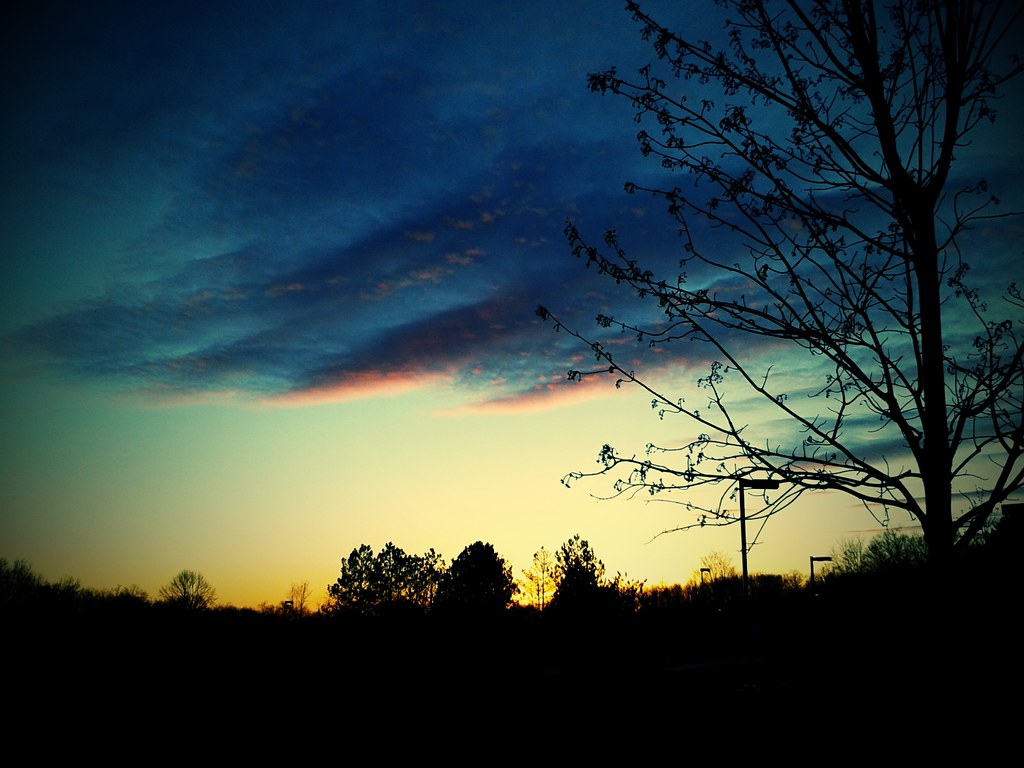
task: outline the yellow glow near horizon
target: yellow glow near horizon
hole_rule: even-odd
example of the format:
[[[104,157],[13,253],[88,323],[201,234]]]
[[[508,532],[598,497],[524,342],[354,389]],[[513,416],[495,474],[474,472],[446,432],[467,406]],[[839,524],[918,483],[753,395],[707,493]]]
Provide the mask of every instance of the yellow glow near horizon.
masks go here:
[[[642,395],[605,384],[581,389],[576,403],[570,387],[559,408],[492,411],[452,408],[450,392],[430,386],[387,397],[303,407],[273,408],[218,403],[143,410],[80,393],[58,398],[46,393],[19,417],[35,424],[8,443],[8,467],[21,466],[5,483],[3,506],[19,510],[18,523],[5,523],[6,559],[25,559],[46,578],[72,577],[93,588],[137,585],[152,595],[183,567],[199,571],[216,587],[220,603],[242,607],[283,601],[293,583],[308,582],[317,602],[337,576],[341,558],[365,542],[377,551],[389,540],[413,555],[433,549],[449,561],[476,539],[491,543],[520,579],[540,547],[553,551],[576,533],[589,540],[611,576],[618,572],[651,585],[687,582],[706,553],[719,550],[739,559],[736,528],[706,529],[657,536],[661,531],[693,521],[677,497],[598,500],[611,491],[610,478],[596,478],[565,489],[559,481],[567,471],[593,469],[599,446],[609,441],[624,451],[641,451],[648,440],[679,443],[686,435],[684,422],[659,421]],[[807,571],[808,556],[826,553],[849,531],[872,528],[869,516],[834,494],[816,494],[767,524],[749,555],[751,572]],[[49,419],[51,430],[38,429],[41,419]]]

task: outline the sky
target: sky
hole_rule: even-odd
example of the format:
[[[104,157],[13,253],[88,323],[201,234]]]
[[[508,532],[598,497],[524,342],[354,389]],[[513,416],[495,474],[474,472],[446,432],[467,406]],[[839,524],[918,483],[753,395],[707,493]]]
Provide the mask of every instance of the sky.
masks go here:
[[[392,543],[415,555],[434,549],[449,561],[477,539],[491,543],[519,578],[542,546],[552,551],[579,532],[608,569],[655,585],[687,582],[709,552],[727,552],[739,563],[739,533],[734,527],[657,535],[693,521],[695,515],[671,500],[607,499],[611,481],[559,482],[568,471],[592,469],[602,443],[640,454],[647,443],[679,444],[693,437],[693,426],[656,417],[645,394],[602,377],[568,382],[566,370],[587,365],[587,349],[535,316],[539,304],[588,333],[598,310],[646,311],[631,294],[576,261],[562,233],[567,217],[593,236],[615,228],[653,265],[675,264],[681,252],[674,226],[657,203],[624,194],[623,182],[657,180],[662,171],[639,153],[629,104],[588,91],[587,72],[637,69],[654,57],[620,2],[392,2],[42,3],[4,12],[0,320],[0,558],[26,561],[46,579],[75,578],[88,587],[138,586],[152,595],[182,569],[198,570],[217,588],[220,602],[244,607],[277,602],[304,580],[319,599],[351,549]],[[840,540],[881,530],[869,514],[848,500],[818,493],[750,533],[752,572],[809,572],[809,557],[827,554]],[[975,152],[976,161],[1019,188],[1021,121],[1007,118]],[[668,390],[692,385],[706,362],[682,348],[657,356],[637,345],[635,365]],[[693,21],[677,5],[659,1],[667,22]]]

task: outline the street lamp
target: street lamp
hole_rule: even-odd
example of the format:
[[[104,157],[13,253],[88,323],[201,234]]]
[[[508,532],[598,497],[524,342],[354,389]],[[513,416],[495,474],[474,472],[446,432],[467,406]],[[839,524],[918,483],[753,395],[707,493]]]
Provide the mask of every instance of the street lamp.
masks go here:
[[[740,498],[740,519],[741,541],[742,571],[742,588],[744,599],[748,596],[749,591],[748,582],[748,572],[745,515],[745,489],[766,490],[779,489],[780,481],[770,480],[746,479],[739,478],[738,483]]]
[[[701,581],[702,586],[705,582],[705,574],[710,579],[711,569],[708,567],[700,567]]]
[[[814,562],[832,562],[833,558],[830,556],[810,556],[810,585],[813,590],[814,580]]]

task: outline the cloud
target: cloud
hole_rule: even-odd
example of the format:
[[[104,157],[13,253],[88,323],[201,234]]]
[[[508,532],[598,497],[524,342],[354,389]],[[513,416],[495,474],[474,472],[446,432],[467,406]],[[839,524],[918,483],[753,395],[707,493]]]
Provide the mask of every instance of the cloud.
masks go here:
[[[455,380],[473,398],[479,384],[471,369],[485,370],[496,399],[530,389],[538,375],[560,370],[561,346],[533,318],[533,307],[555,295],[565,298],[570,316],[596,282],[569,257],[560,233],[564,217],[577,203],[596,204],[595,220],[617,220],[618,178],[631,161],[608,147],[607,105],[586,91],[583,74],[598,63],[581,43],[626,39],[608,25],[623,18],[620,10],[578,17],[571,7],[539,15],[512,2],[481,10],[468,6],[345,9],[315,3],[301,15],[264,7],[225,23],[232,10],[188,4],[147,13],[125,8],[24,23],[23,44],[5,58],[39,87],[18,90],[5,134],[21,159],[11,165],[11,186],[46,175],[62,188],[54,220],[71,220],[87,197],[102,189],[109,231],[94,251],[96,273],[111,276],[91,297],[59,305],[40,304],[6,339],[23,359],[59,375],[94,380],[127,391],[200,398],[223,392],[256,399],[370,390],[366,381]],[[564,13],[576,23],[562,24],[551,13]],[[516,47],[504,44],[519,29]],[[153,210],[140,213],[143,196]]]
[[[617,392],[609,378],[588,377],[575,381],[569,381],[566,376],[546,378],[527,389],[494,397],[486,397],[439,411],[438,415],[445,416],[484,415],[512,415],[551,410],[569,405],[575,405],[613,397]]]
[[[338,399],[425,382],[454,381],[471,389],[477,385],[472,369],[483,370],[512,390],[554,369],[552,340],[533,315],[535,301],[512,269],[508,279],[491,271],[457,280],[451,273],[456,267],[426,267],[409,254],[397,254],[390,265],[367,266],[347,252],[324,252],[310,258],[303,267],[281,272],[262,262],[257,252],[225,254],[189,263],[178,273],[143,286],[112,287],[104,297],[76,303],[61,312],[15,331],[7,340],[42,367],[61,374],[98,380],[135,393],[151,392],[155,398],[205,396],[222,391],[259,399]],[[383,273],[395,277],[393,293],[366,297],[366,287]]]
[[[270,405],[301,407],[353,401],[361,399],[395,396],[427,387],[449,383],[454,376],[438,373],[427,374],[419,370],[397,371],[373,371],[366,370],[342,374],[334,379],[331,383],[269,396],[263,402]]]
[[[561,232],[567,215],[596,243],[606,229],[618,229],[629,255],[668,279],[675,278],[682,245],[659,200],[624,195],[621,183],[659,172],[637,152],[628,104],[588,93],[584,73],[615,63],[626,64],[643,46],[618,8],[580,14],[572,3],[544,13],[513,3],[424,7],[413,2],[396,11],[315,3],[301,15],[265,7],[224,24],[228,11],[187,3],[184,10],[160,10],[156,36],[151,16],[127,9],[69,19],[97,35],[81,34],[69,24],[8,56],[41,87],[16,91],[15,117],[4,129],[12,147],[12,189],[47,174],[84,199],[102,190],[112,232],[96,252],[96,273],[112,276],[94,296],[59,305],[41,304],[8,338],[19,355],[50,371],[161,397],[231,396],[276,402],[346,397],[440,383],[460,390],[467,407],[512,410],[558,402],[563,389],[549,385],[586,360],[586,346],[537,322],[532,309],[544,303],[568,325],[594,335],[638,371],[702,371],[713,356],[709,347],[675,343],[649,349],[629,335],[603,333],[592,324],[598,311],[623,320],[662,322],[657,307],[573,260]],[[160,188],[153,215],[143,218],[137,201]],[[78,210],[71,195],[53,218],[72,221]],[[689,280],[709,286],[713,276],[694,270]],[[736,337],[741,353],[763,342]],[[733,248],[715,231],[710,245]]]

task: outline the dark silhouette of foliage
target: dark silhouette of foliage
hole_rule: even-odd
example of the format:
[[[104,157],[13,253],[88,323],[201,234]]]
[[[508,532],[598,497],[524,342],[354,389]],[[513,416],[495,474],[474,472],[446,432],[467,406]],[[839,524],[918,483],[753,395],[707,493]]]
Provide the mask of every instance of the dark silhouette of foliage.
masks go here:
[[[798,592],[804,588],[805,580],[799,573],[791,572],[785,574],[763,573],[755,573],[750,575],[750,590],[752,595],[756,597],[774,597]]]
[[[70,617],[83,617],[102,616],[106,617],[137,616],[152,606],[146,591],[136,586],[119,586],[112,589],[97,589],[83,588],[78,580],[68,577],[51,582],[36,573],[25,560],[10,562],[0,557],[0,614],[10,617],[64,619]]]
[[[340,575],[334,585],[328,585],[328,596],[330,610],[354,610],[358,612],[370,612],[380,600],[377,586],[378,578],[376,573],[377,567],[372,549],[369,545],[364,544],[351,552],[348,558],[342,560]]]
[[[542,546],[534,555],[531,567],[523,571],[524,577],[524,587],[523,591],[532,605],[539,610],[544,610],[550,601],[557,585],[557,566],[554,556]]]
[[[440,611],[469,615],[493,615],[508,608],[517,589],[510,567],[496,552],[491,544],[477,541],[464,549],[453,561],[441,580],[434,601],[434,607]]]
[[[445,569],[442,558],[432,549],[422,556],[410,555],[389,541],[378,554],[374,555],[372,548],[364,544],[351,552],[348,558],[342,560],[340,576],[335,583],[328,586],[328,601],[325,607],[328,612],[353,612],[369,615],[406,609],[425,610],[430,606]]]
[[[1010,558],[1012,553],[1020,551],[1021,546],[1024,542],[1024,504],[1003,504],[1002,514],[985,538],[986,548],[990,550],[994,557]]]
[[[614,577],[608,580],[601,588],[610,595],[610,608],[612,612],[620,614],[629,614],[637,612],[642,607],[645,591],[645,581],[631,578],[627,574],[617,573]]]
[[[851,539],[840,542],[832,549],[832,561],[822,569],[823,577],[832,577],[873,574],[878,575],[904,573],[923,570],[927,562],[927,549],[923,537],[887,529],[866,542],[861,539]]]
[[[130,586],[118,586],[112,589],[96,590],[88,590],[83,593],[83,600],[96,612],[100,612],[107,616],[121,618],[142,618],[151,607],[152,603],[146,591],[135,585]]]
[[[654,586],[645,591],[642,602],[643,609],[652,612],[660,612],[677,611],[691,603],[694,599],[695,586],[699,588],[699,584],[695,585],[691,584],[687,585],[672,584]]]
[[[896,531],[885,530],[869,542],[864,554],[863,565],[868,572],[883,573],[900,571],[905,572],[924,569],[927,559],[927,549],[923,538]]]
[[[568,372],[571,379],[604,371],[646,390],[660,415],[680,414],[695,423],[700,435],[683,447],[652,447],[640,458],[603,446],[597,473],[572,472],[565,481],[612,473],[616,494],[655,493],[721,483],[734,494],[738,477],[768,476],[782,483],[757,515],[767,517],[784,509],[806,490],[843,491],[884,522],[899,509],[921,524],[931,561],[945,570],[984,529],[990,514],[1024,484],[1024,347],[1021,336],[1023,300],[1018,284],[999,284],[1002,275],[982,274],[982,288],[969,284],[966,252],[987,253],[971,229],[1018,213],[1001,211],[986,182],[954,163],[995,115],[998,96],[1024,68],[1013,50],[1024,7],[1010,2],[785,0],[781,2],[722,0],[716,4],[727,17],[725,43],[705,42],[660,24],[632,1],[627,5],[659,60],[630,77],[612,69],[589,76],[591,90],[624,96],[635,109],[641,152],[684,178],[658,187],[627,183],[627,193],[647,193],[663,201],[683,241],[679,273],[659,276],[628,256],[615,230],[605,233],[603,249],[590,244],[571,222],[565,230],[572,249],[587,264],[657,303],[661,319],[646,326],[598,314],[598,335],[615,328],[651,345],[692,340],[709,353],[709,372],[696,383],[708,397],[695,405],[657,390],[614,356],[610,345],[567,328],[543,306],[537,313],[592,347],[599,370]],[[726,398],[727,385],[736,380],[778,413],[770,435],[756,431]],[[785,346],[805,353],[809,374],[795,377],[774,366]],[[720,502],[678,529],[736,522]],[[709,3],[709,15],[718,34],[719,16]],[[679,458],[659,460],[667,450]]]
[[[822,576],[852,574],[864,572],[864,558],[867,545],[861,538],[851,538],[840,541],[831,550],[832,561],[825,566],[821,571]]]
[[[10,564],[6,559],[0,558],[0,606],[6,611],[25,609],[38,599],[45,585],[45,581],[33,571],[30,565],[25,560],[17,560]]]
[[[800,574],[752,574],[749,598],[743,599],[741,581],[725,555],[713,553],[700,561],[715,564],[719,575],[711,582],[649,587],[620,574],[609,580],[589,543],[577,535],[558,550],[558,562],[584,589],[549,613],[518,605],[501,611],[495,599],[488,620],[478,622],[479,613],[446,614],[469,617],[470,621],[439,620],[406,600],[384,605],[370,617],[356,610],[305,614],[298,611],[219,607],[198,611],[163,610],[135,586],[96,591],[68,577],[49,584],[25,564],[0,560],[0,595],[22,594],[33,611],[0,610],[12,659],[34,670],[12,689],[13,701],[68,686],[85,690],[109,688],[131,692],[133,708],[171,691],[214,692],[218,703],[234,707],[268,700],[293,701],[296,694],[329,689],[359,691],[375,705],[393,706],[396,695],[452,690],[475,707],[489,696],[523,693],[536,705],[536,691],[553,684],[596,695],[625,683],[635,693],[643,688],[706,705],[717,701],[756,700],[776,706],[792,694],[802,701],[855,680],[877,693],[907,694],[907,678],[878,672],[880,644],[910,649],[935,636],[970,655],[984,654],[1001,683],[1019,669],[1017,654],[1000,652],[1015,633],[1020,574],[1010,572],[1014,540],[996,538],[975,550],[975,564],[955,582],[959,590],[939,604],[919,599],[921,581],[896,570],[825,579],[814,591],[803,588]],[[470,584],[481,572],[508,586],[509,568],[490,546],[477,541],[456,558],[450,570]],[[982,694],[993,679],[980,667],[960,678],[945,664],[935,684],[921,690],[928,701],[952,702],[954,693]],[[875,549],[902,565],[921,539],[891,531]],[[311,674],[301,666],[309,658],[331,659]],[[1001,530],[1012,533],[1016,518],[1006,514]],[[978,567],[995,559],[1002,565],[996,572]],[[395,551],[380,562],[402,562]],[[441,585],[434,599],[437,607],[446,588]]]
[[[562,612],[592,612],[598,609],[601,603],[601,584],[605,571],[603,562],[598,559],[588,541],[575,534],[574,537],[565,542],[556,553],[556,572],[557,586],[550,604],[551,611]]]
[[[199,611],[211,608],[216,604],[216,590],[206,579],[203,575],[195,571],[186,569],[177,574],[169,583],[161,587],[159,591],[159,599],[168,606],[189,611]]]

